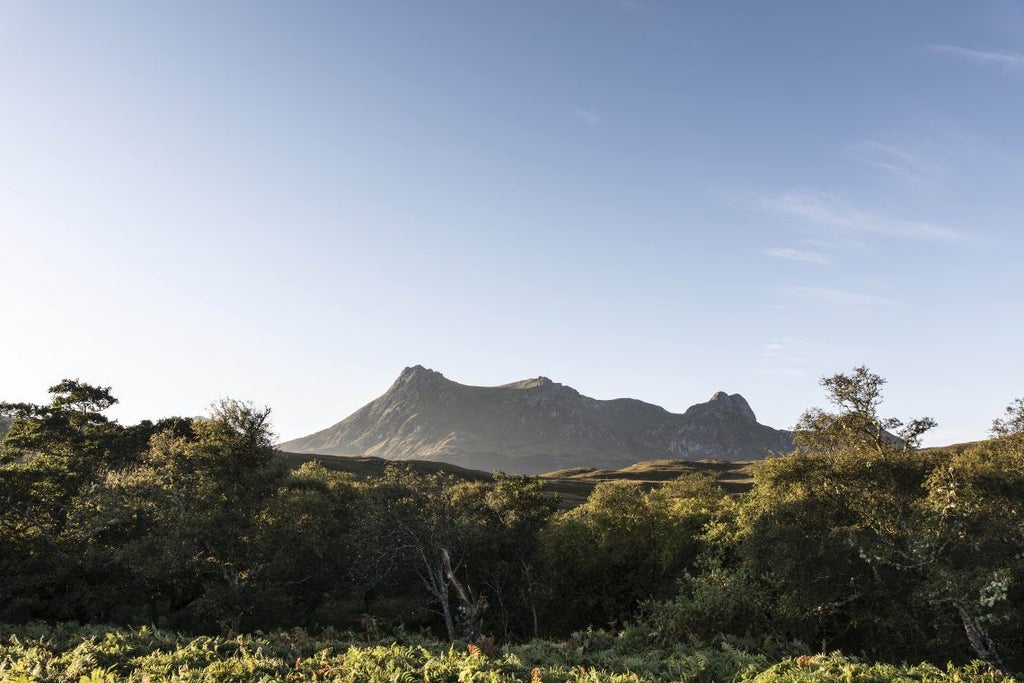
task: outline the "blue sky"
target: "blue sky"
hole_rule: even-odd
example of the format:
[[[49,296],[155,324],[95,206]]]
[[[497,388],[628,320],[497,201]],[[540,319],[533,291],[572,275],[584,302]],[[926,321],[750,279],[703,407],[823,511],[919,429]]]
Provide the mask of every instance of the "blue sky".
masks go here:
[[[817,379],[864,363],[889,380],[885,414],[938,419],[932,445],[983,437],[1003,406],[1024,393],[1022,228],[1024,197],[1024,2],[670,2],[615,0],[317,3],[39,3],[0,0],[0,275],[3,285],[0,400],[45,400],[45,387],[67,376],[114,387],[121,421],[202,412],[224,395],[273,406],[278,434],[290,439],[329,425],[383,392],[404,366],[421,363],[466,384],[496,384],[544,374],[597,398],[636,397],[679,411],[721,389],[745,395],[762,422],[785,428],[824,398]]]

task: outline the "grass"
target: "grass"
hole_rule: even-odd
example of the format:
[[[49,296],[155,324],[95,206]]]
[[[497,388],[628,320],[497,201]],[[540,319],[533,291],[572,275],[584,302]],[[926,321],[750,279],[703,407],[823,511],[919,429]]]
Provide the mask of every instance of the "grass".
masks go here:
[[[752,472],[759,461],[732,462],[708,460],[695,461],[677,460],[656,460],[636,463],[620,470],[604,470],[589,468],[574,468],[539,475],[547,492],[558,495],[564,508],[571,508],[583,503],[597,484],[603,481],[629,481],[647,488],[652,488],[691,472],[711,473],[727,493],[736,494],[749,490],[753,483]],[[443,472],[465,481],[490,481],[494,478],[490,473],[441,462],[418,460],[387,460],[379,457],[317,455],[280,452],[281,456],[289,467],[296,468],[307,462],[317,461],[327,469],[349,473],[358,478],[381,477],[387,465],[407,466],[424,475]]]

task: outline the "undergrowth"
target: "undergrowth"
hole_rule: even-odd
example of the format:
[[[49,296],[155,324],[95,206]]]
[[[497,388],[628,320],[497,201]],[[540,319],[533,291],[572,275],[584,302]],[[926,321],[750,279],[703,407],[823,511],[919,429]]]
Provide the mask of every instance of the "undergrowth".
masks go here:
[[[750,681],[759,683],[817,681],[883,682],[888,681],[1010,682],[1015,680],[978,661],[962,667],[864,662],[841,654],[797,654],[798,645],[789,646],[791,656],[779,656],[788,647],[776,644],[763,648],[767,653],[751,651],[725,640],[703,645],[681,644],[638,650],[634,641],[600,631],[584,631],[563,642],[535,640],[522,644],[484,649],[440,642],[415,634],[404,634],[379,642],[364,636],[327,631],[316,636],[301,630],[235,636],[188,636],[145,627],[133,630],[93,626],[34,624],[0,628],[0,682],[102,683],[130,682],[327,681],[370,683],[439,682],[609,683]]]

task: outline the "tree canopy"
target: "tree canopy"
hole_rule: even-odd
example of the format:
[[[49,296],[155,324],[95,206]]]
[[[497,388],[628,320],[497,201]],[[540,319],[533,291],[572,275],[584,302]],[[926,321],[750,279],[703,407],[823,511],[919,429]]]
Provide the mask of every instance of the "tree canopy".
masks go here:
[[[725,637],[822,644],[895,660],[916,656],[936,661],[980,658],[1005,671],[1024,664],[1024,401],[1017,399],[992,424],[993,439],[960,449],[918,449],[919,437],[935,423],[927,417],[905,422],[881,416],[883,379],[863,366],[821,380],[830,409],[811,408],[796,425],[798,450],[757,465],[752,490],[731,496],[705,476],[689,475],[657,486],[606,481],[582,505],[564,510],[539,479],[499,474],[487,481],[466,481],[392,466],[382,476],[358,479],[313,462],[289,471],[275,450],[269,409],[231,399],[216,403],[205,418],[167,418],[123,427],[104,413],[117,402],[109,389],[68,379],[52,387],[49,404],[0,403],[12,426],[0,442],[0,621],[63,620],[161,625],[189,631],[227,632],[295,626],[343,628],[368,633],[423,628],[450,639],[509,641],[544,635],[587,640],[581,628],[619,628],[626,639],[654,647],[686,640],[701,644]]]

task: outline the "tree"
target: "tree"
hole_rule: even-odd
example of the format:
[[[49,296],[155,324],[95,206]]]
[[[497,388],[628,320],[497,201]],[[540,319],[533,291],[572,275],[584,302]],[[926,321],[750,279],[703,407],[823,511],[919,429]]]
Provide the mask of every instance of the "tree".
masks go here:
[[[915,602],[914,587],[922,581],[925,547],[921,533],[927,525],[927,514],[922,510],[923,486],[938,456],[916,450],[922,434],[936,424],[928,417],[904,423],[899,419],[879,417],[884,379],[862,366],[820,380],[835,412],[814,408],[804,413],[796,428],[797,455],[763,462],[755,472],[755,486],[741,513],[742,554],[751,575],[765,577],[776,599],[777,624],[811,642],[832,641],[851,647],[876,647],[910,651],[927,643],[918,617],[936,608]],[[899,637],[883,636],[890,631]]]
[[[86,520],[89,508],[85,501],[102,482],[105,472],[125,457],[118,441],[124,429],[102,414],[117,402],[108,388],[68,379],[50,387],[51,401],[46,406],[29,403],[0,403],[0,413],[12,417],[11,427],[0,442],[0,577],[0,617],[25,618],[29,616],[75,618],[95,616],[98,603],[90,597],[102,591],[106,559],[90,545]],[[63,584],[63,596],[54,592]]]
[[[287,474],[275,455],[268,409],[233,400],[223,400],[212,407],[210,418],[195,421],[185,435],[170,429],[153,436],[140,466],[114,474],[110,480],[111,505],[120,510],[120,520],[132,520],[145,529],[122,548],[126,560],[140,576],[155,611],[183,614],[192,624],[236,630],[258,607],[258,580],[269,564],[255,543],[260,519]]]
[[[802,415],[795,429],[795,439],[799,449],[826,454],[853,448],[870,450],[882,458],[913,451],[919,446],[921,436],[937,424],[932,418],[915,419],[907,423],[895,418],[880,418],[877,410],[882,401],[882,387],[887,381],[864,366],[858,366],[849,374],[841,373],[821,379],[821,385],[828,391],[828,399],[838,409],[832,413],[813,407]]]
[[[407,577],[411,574],[428,597],[429,610],[441,618],[448,638],[453,641],[456,636],[456,615],[452,608],[450,573],[459,569],[465,553],[464,530],[451,507],[451,489],[456,485],[452,477],[437,473],[427,476],[418,475],[413,470],[389,466],[381,479],[371,484],[360,502],[355,543],[360,570],[355,574],[363,576],[363,589],[367,596],[382,592],[393,597],[400,596],[408,590]]]
[[[539,574],[539,533],[548,523],[557,508],[555,500],[544,495],[541,482],[536,478],[503,474],[498,472],[493,481],[459,485],[452,490],[451,509],[461,521],[466,549],[465,577],[468,586],[475,586],[485,592],[493,619],[499,634],[507,638],[517,635],[538,635],[540,628],[539,607],[545,595]],[[485,596],[477,595],[476,602]]]
[[[350,597],[353,553],[351,539],[358,488],[350,475],[330,471],[317,463],[306,463],[284,480],[256,516],[252,540],[255,555],[263,564],[263,570],[253,577],[248,589],[253,596],[255,606],[249,617],[249,626],[261,628],[307,624],[325,624],[350,627],[352,615],[339,608],[338,604]]]
[[[915,600],[914,589],[920,582],[920,570],[914,571],[914,542],[921,515],[917,507],[929,469],[917,456],[880,458],[860,447],[826,453],[807,451],[761,462],[754,471],[755,484],[740,509],[738,550],[746,575],[762,583],[773,613],[768,625],[789,637],[824,646],[869,650],[878,657],[920,652],[928,640],[921,627],[934,615]]]
[[[679,579],[687,569],[692,568],[705,548],[704,532],[723,504],[724,492],[705,477],[687,476],[650,492],[633,483],[603,482],[597,485],[583,505],[556,516],[541,535],[541,552],[547,568],[545,576],[554,599],[549,604],[551,622],[565,631],[581,624],[608,625],[628,619],[644,601],[670,598],[677,590]]]
[[[1005,409],[1003,417],[997,418],[993,421],[991,432],[992,437],[999,439],[1013,439],[1024,438],[1024,398],[1017,398],[1009,405]]]
[[[994,420],[991,432],[993,439],[952,454],[947,462],[933,470],[927,484],[926,508],[930,517],[935,561],[929,565],[929,580],[924,589],[931,600],[953,610],[975,655],[1005,670],[1007,653],[1018,653],[1013,664],[1020,666],[1021,647],[1024,643],[1024,543],[1024,400],[1017,399],[1006,408],[1003,417]]]
[[[819,626],[848,624],[859,629],[861,642],[883,649],[886,641],[878,627],[907,639],[897,645],[904,652],[918,648],[963,649],[1005,671],[1000,642],[1018,642],[1024,619],[1013,594],[1015,582],[1024,578],[1020,560],[1024,552],[1024,440],[1024,403],[1016,401],[992,427],[996,439],[962,452],[916,451],[920,435],[935,424],[929,417],[904,423],[877,417],[884,380],[862,367],[821,380],[838,412],[807,411],[798,426],[797,437],[802,455],[761,465],[746,514],[749,522],[748,559],[770,575],[779,593],[779,605],[799,605],[804,616],[832,616]]]

